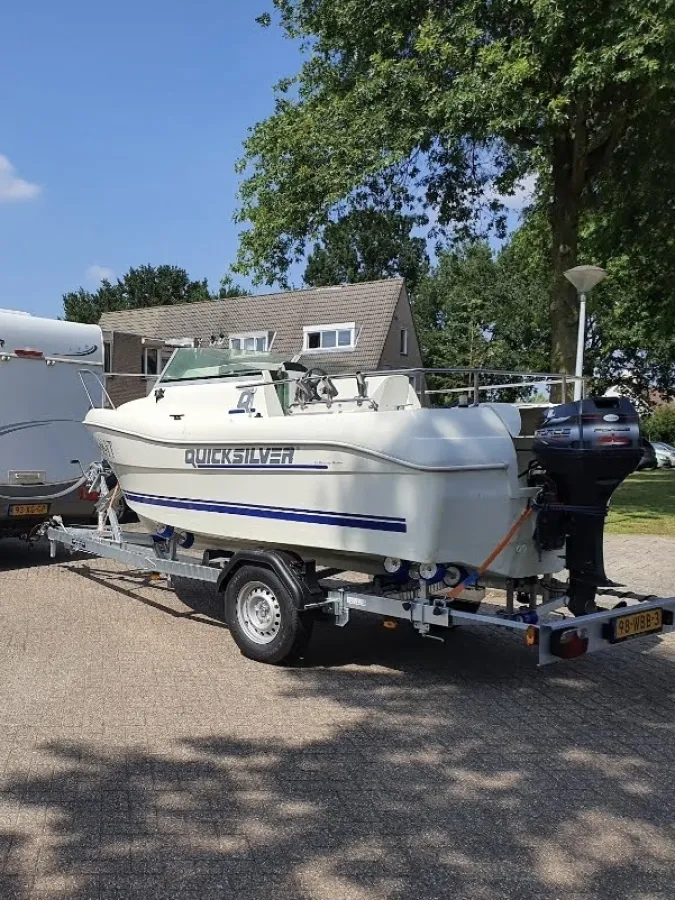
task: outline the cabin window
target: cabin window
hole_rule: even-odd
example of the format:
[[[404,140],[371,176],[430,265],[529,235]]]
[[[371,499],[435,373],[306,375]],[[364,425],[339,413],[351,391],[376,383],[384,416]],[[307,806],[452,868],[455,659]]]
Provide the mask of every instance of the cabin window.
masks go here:
[[[400,329],[400,353],[403,357],[408,355],[408,329]]]
[[[303,329],[303,352],[320,351],[346,351],[354,349],[356,341],[356,328],[355,323],[344,323],[333,325],[308,326]]]
[[[145,348],[143,352],[142,369],[143,374],[147,376],[158,376],[158,348]]]
[[[237,351],[268,352],[270,345],[269,332],[249,332],[251,333],[232,334],[229,338],[229,349]]]
[[[104,373],[108,374],[112,372],[112,362],[111,341],[104,341],[103,347],[104,353]]]

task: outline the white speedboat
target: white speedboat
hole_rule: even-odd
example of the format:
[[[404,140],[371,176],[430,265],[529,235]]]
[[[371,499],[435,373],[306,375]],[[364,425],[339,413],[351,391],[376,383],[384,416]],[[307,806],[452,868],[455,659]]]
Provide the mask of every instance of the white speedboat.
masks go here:
[[[114,471],[128,503],[151,534],[169,528],[195,538],[199,546],[233,551],[240,546],[289,549],[322,565],[373,573],[411,566],[431,581],[451,566],[503,579],[524,579],[565,569],[565,544],[570,529],[554,522],[557,513],[526,515],[547,481],[532,477],[532,439],[522,435],[521,413],[516,405],[494,403],[435,409],[423,407],[405,374],[381,372],[373,376],[329,376],[264,355],[237,353],[211,347],[178,349],[149,396],[114,409],[92,410],[84,420]],[[559,450],[567,438],[558,434],[552,441]],[[625,400],[602,398],[618,408]],[[625,419],[623,406],[615,421]]]

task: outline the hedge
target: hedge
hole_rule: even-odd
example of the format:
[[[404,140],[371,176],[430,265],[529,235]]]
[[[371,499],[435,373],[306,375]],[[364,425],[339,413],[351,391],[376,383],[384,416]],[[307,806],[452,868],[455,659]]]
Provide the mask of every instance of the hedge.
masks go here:
[[[644,434],[649,440],[656,441],[663,441],[675,445],[675,405],[666,405],[658,408],[647,418],[642,422],[642,430]]]

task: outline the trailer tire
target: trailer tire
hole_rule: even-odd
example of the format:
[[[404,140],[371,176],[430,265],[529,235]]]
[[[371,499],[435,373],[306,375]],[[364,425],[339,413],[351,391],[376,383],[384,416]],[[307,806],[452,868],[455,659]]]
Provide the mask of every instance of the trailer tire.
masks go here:
[[[274,572],[266,568],[254,566],[243,566],[234,573],[225,590],[225,617],[233,638],[243,655],[255,661],[271,664],[278,664],[294,660],[305,650],[311,635],[314,618],[312,613],[299,611],[289,592]]]

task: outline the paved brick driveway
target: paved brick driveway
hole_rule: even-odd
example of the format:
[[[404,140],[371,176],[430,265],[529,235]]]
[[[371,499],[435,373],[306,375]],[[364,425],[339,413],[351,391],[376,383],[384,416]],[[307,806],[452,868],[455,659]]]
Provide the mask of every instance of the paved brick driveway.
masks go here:
[[[307,665],[296,669],[268,668],[243,660],[216,617],[217,610],[206,590],[182,584],[177,597],[160,584],[94,559],[47,565],[46,553],[0,544],[0,898],[80,900],[87,898],[313,900],[461,900],[622,898],[671,900],[675,894],[675,711],[675,639],[651,639],[610,653],[540,671],[513,637],[459,629],[445,646],[363,621],[345,631],[318,628]],[[675,592],[675,540],[609,537],[610,573],[643,591]]]

